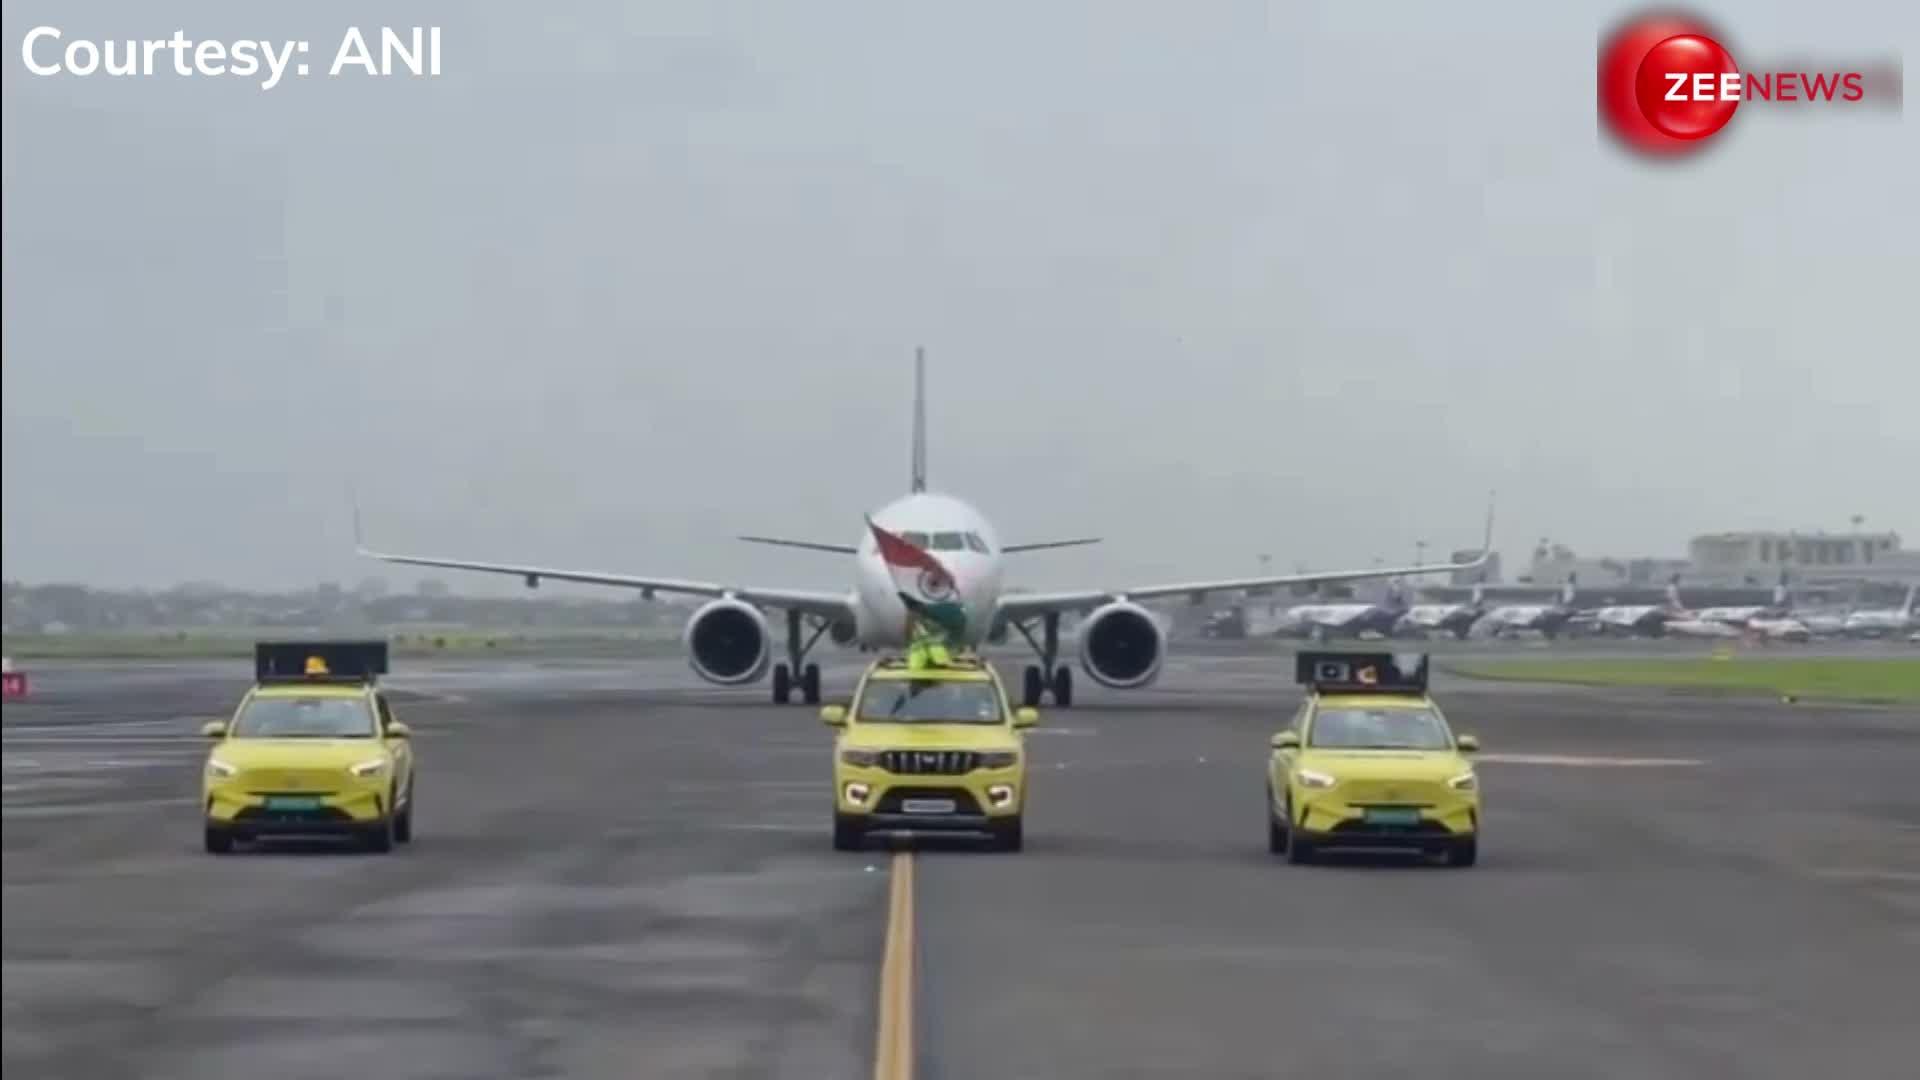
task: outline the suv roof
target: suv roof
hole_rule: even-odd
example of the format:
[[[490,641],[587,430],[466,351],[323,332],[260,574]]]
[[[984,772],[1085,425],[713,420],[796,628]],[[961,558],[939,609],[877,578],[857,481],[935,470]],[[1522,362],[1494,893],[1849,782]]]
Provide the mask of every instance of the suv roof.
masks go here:
[[[904,658],[891,657],[878,660],[869,668],[868,677],[879,680],[993,681],[993,670],[983,659],[971,656],[955,656],[945,665],[912,668]]]
[[[366,697],[374,688],[365,683],[316,682],[265,682],[257,684],[253,690],[253,697],[292,697],[296,698],[319,697]]]
[[[1353,708],[1417,708],[1432,707],[1434,703],[1428,695],[1416,692],[1400,693],[1357,693],[1331,691],[1324,693],[1315,693],[1310,696],[1319,706]]]

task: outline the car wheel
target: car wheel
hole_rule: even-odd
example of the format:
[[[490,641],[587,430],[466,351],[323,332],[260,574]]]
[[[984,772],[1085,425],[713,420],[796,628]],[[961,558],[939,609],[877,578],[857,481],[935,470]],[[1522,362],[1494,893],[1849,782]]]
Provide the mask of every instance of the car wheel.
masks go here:
[[[402,844],[410,843],[412,839],[412,826],[413,798],[410,794],[407,806],[400,813],[395,823],[394,832],[395,841]]]
[[[1008,820],[993,823],[991,829],[995,846],[1001,851],[1012,852],[1022,851],[1023,845],[1023,817],[1016,816]]]
[[[1476,864],[1477,858],[1477,837],[1470,837],[1463,840],[1454,841],[1447,854],[1447,862],[1450,867],[1470,867]]]
[[[219,854],[226,854],[232,851],[234,843],[234,837],[229,829],[208,825],[204,829],[204,848],[208,853]]]
[[[864,831],[858,822],[846,815],[835,814],[833,825],[833,846],[836,851],[852,851],[860,848],[864,839]]]
[[[1286,854],[1289,864],[1302,865],[1312,863],[1316,854],[1313,842],[1305,836],[1291,836],[1292,813],[1290,802],[1286,807],[1288,842]]]
[[[1288,830],[1285,825],[1274,813],[1272,806],[1272,795],[1269,787],[1265,802],[1265,813],[1268,823],[1268,841],[1270,854],[1278,855],[1287,853],[1289,842]]]
[[[390,815],[382,820],[377,826],[368,830],[365,836],[365,845],[369,851],[376,853],[389,853],[394,845],[396,815]]]

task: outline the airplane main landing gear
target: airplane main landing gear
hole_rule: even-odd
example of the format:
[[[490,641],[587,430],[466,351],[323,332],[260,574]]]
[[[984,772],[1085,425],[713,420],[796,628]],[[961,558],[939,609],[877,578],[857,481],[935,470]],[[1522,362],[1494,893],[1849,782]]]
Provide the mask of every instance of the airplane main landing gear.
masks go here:
[[[803,703],[810,705],[817,705],[821,701],[820,670],[817,664],[808,663],[801,669],[798,677],[793,676],[793,670],[786,662],[774,665],[772,676],[772,696],[775,704],[789,704],[794,690],[798,689]]]
[[[1037,641],[1025,623],[1014,623],[1015,627],[1028,641],[1039,655],[1040,664],[1027,666],[1024,670],[1022,704],[1027,707],[1037,707],[1049,692],[1056,705],[1063,708],[1072,706],[1073,682],[1068,666],[1056,663],[1059,651],[1059,614],[1050,612],[1042,617],[1042,639]]]
[[[825,620],[819,621],[810,637],[803,638],[802,614],[796,611],[787,611],[787,620],[789,661],[774,665],[772,676],[772,698],[774,703],[784,705],[790,702],[794,689],[798,687],[803,703],[816,706],[821,700],[821,685],[820,670],[817,664],[803,662],[807,653],[831,625]]]

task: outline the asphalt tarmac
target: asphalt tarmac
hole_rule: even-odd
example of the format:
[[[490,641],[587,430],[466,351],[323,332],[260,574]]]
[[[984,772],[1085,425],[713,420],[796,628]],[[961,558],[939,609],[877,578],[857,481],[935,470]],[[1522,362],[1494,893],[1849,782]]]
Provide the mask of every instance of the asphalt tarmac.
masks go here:
[[[700,686],[682,662],[434,664],[394,672],[421,765],[416,843],[383,857],[306,844],[216,859],[198,849],[199,721],[228,711],[248,680],[246,663],[71,664],[35,669],[35,697],[4,712],[4,1071],[8,1078],[425,1077],[870,1077],[883,1022],[904,1024],[915,1077],[1779,1077],[1910,1078],[1919,1068],[1920,718],[1903,711],[1441,680],[1435,689],[1457,727],[1481,736],[1488,822],[1478,867],[1459,871],[1381,855],[1297,868],[1266,854],[1260,792],[1266,738],[1298,698],[1274,660],[1213,653],[1174,659],[1158,688],[1119,694],[1084,685],[1075,709],[1042,709],[1025,852],[830,850],[827,734],[811,709]],[[883,993],[882,958],[889,944],[913,961]],[[829,694],[849,687],[856,657],[829,668]],[[909,903],[889,894],[911,861]]]

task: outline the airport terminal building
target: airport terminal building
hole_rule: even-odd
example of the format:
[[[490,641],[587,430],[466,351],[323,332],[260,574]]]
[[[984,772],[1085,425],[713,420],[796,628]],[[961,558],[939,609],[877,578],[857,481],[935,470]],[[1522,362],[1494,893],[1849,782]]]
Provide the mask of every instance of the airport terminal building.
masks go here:
[[[1852,582],[1902,585],[1920,582],[1920,550],[1905,550],[1897,533],[1839,533],[1783,531],[1736,531],[1695,536],[1688,545],[1689,579],[1705,584],[1751,584],[1773,582],[1785,570],[1794,581],[1811,584]]]

